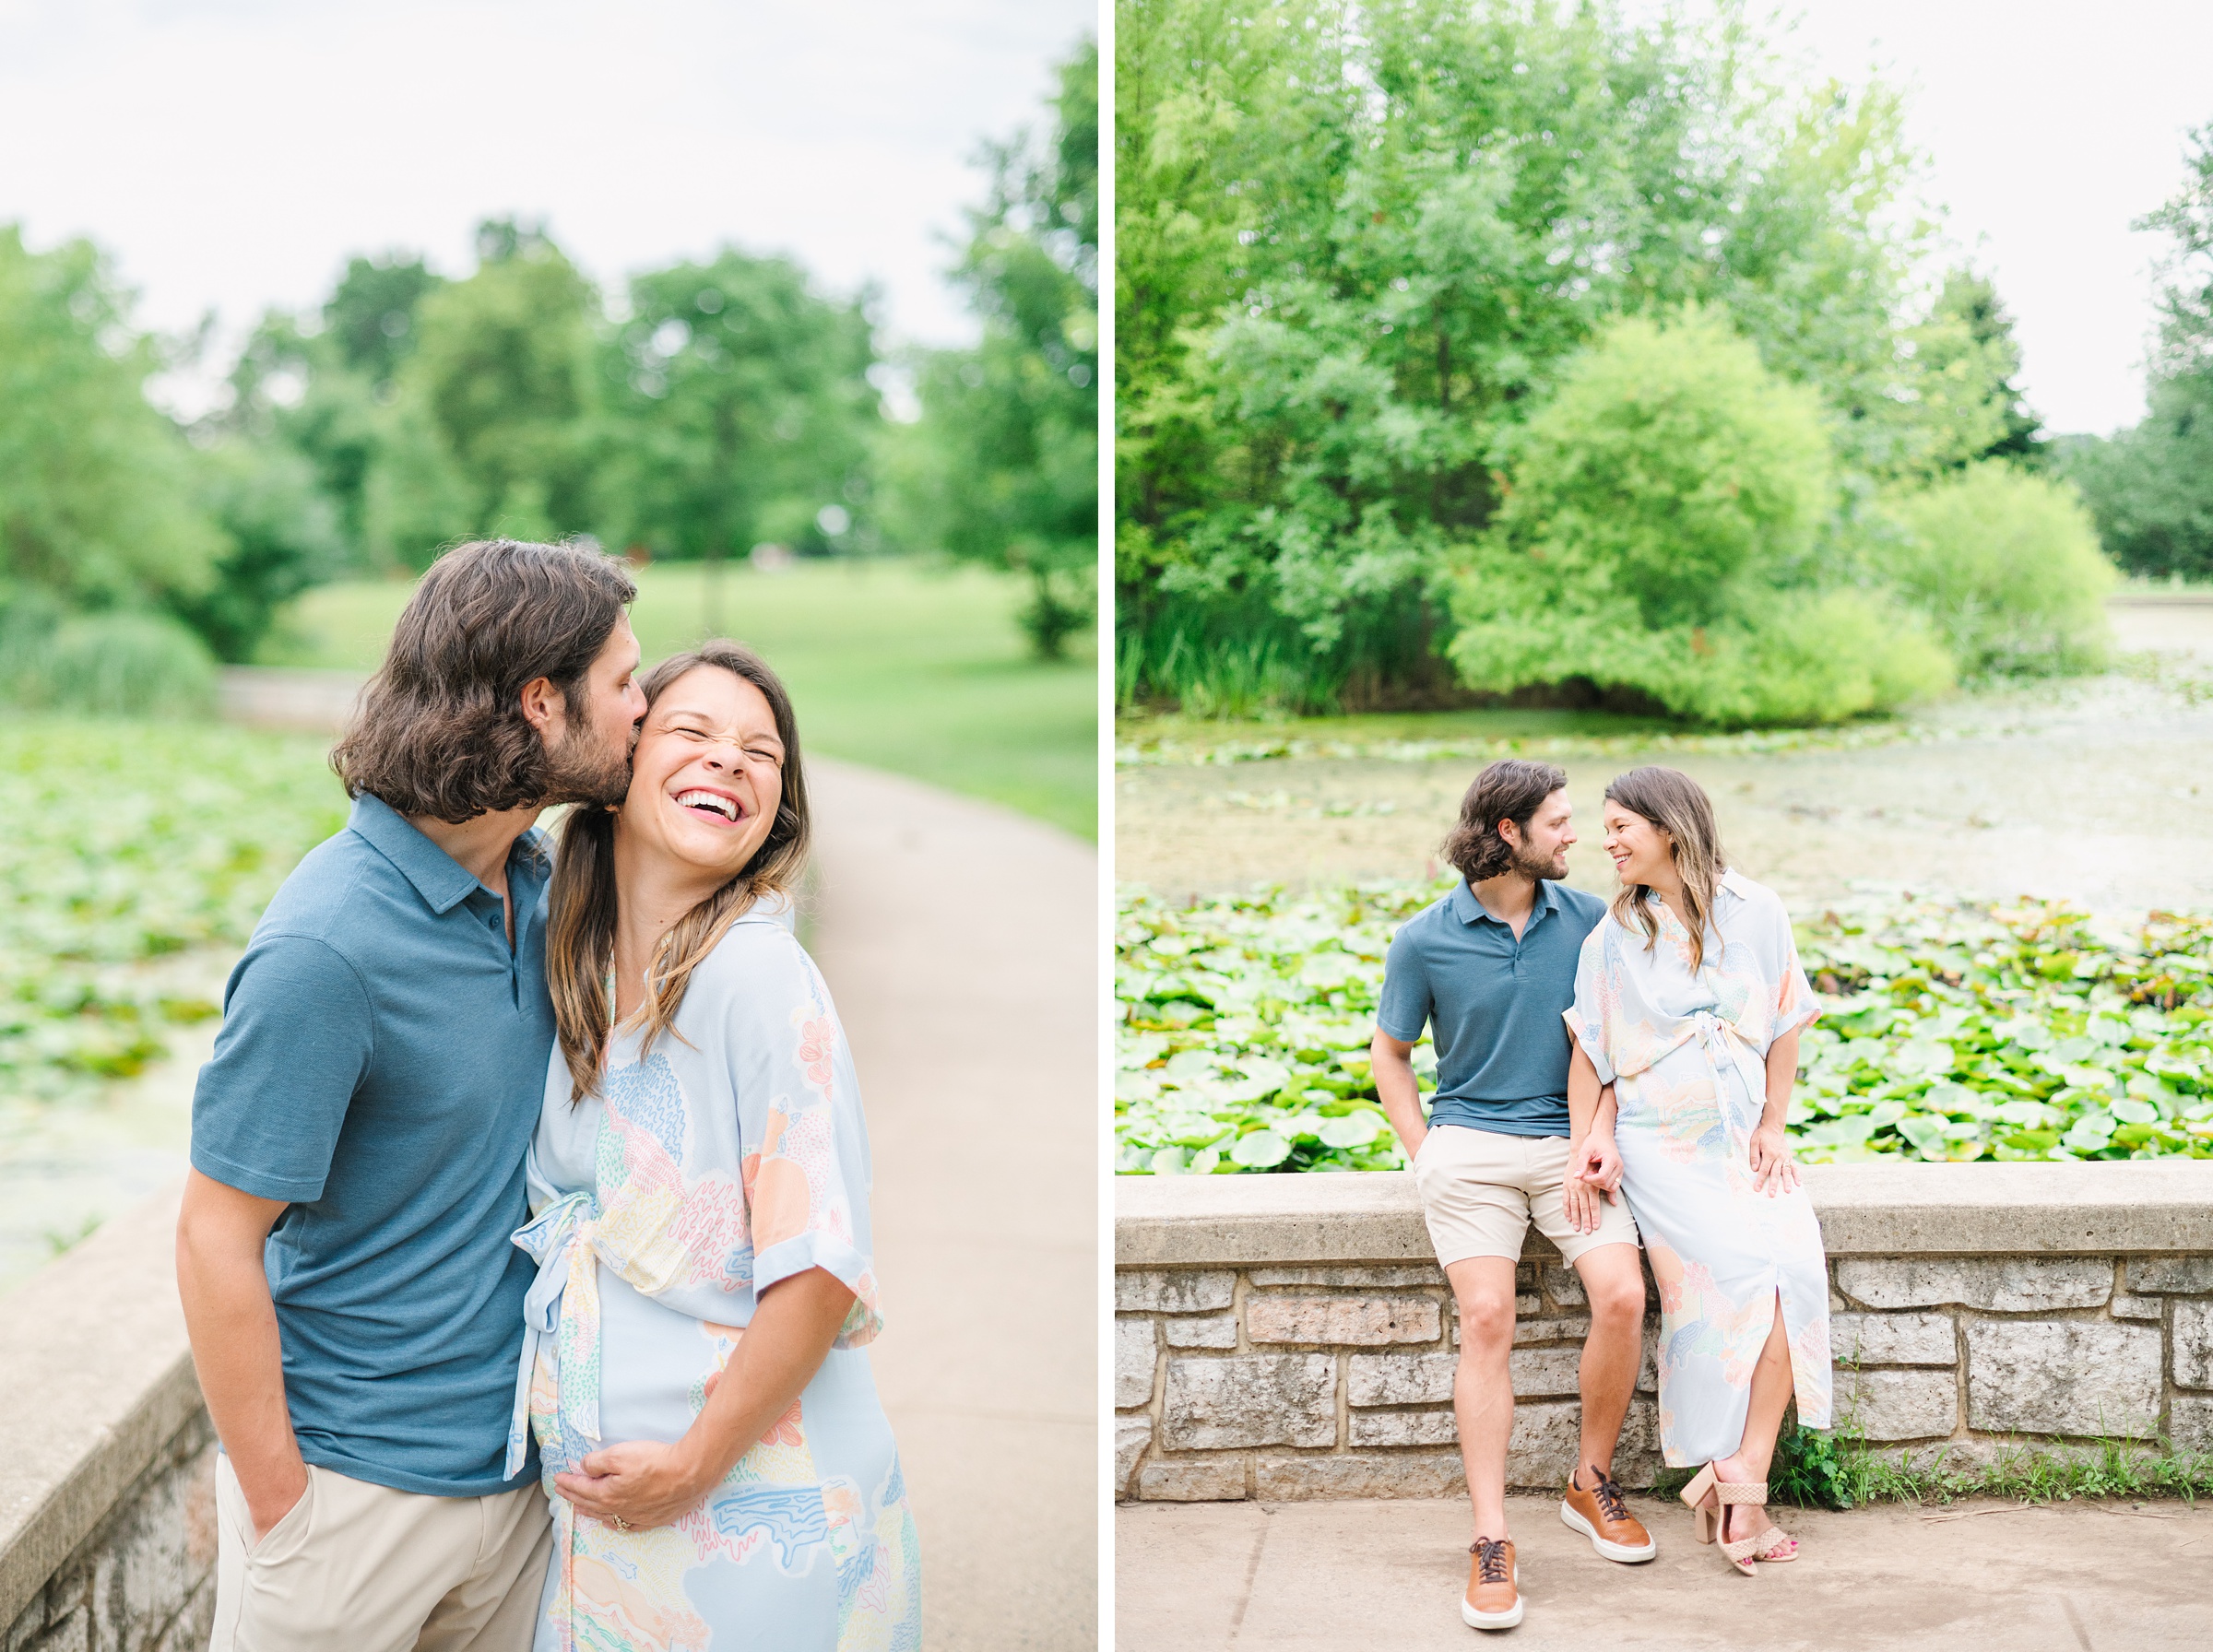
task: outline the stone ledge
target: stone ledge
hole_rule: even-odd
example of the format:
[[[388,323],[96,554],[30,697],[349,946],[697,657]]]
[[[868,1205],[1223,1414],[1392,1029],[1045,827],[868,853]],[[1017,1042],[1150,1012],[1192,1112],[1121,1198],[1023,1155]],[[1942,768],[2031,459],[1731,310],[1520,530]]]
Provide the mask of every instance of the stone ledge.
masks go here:
[[[2213,1252],[2213,1161],[2168,1160],[2116,1162],[1815,1165],[1805,1174],[1829,1256]],[[1414,1263],[1433,1257],[1410,1173],[1115,1177],[1116,1264],[1122,1268]],[[1533,1229],[1526,1254],[1533,1258],[1557,1255]]]
[[[0,1339],[0,1414],[8,1417],[13,1446],[0,1464],[0,1625],[11,1623],[202,1409],[173,1274],[174,1233],[181,1181],[101,1229],[6,1298],[6,1338]]]

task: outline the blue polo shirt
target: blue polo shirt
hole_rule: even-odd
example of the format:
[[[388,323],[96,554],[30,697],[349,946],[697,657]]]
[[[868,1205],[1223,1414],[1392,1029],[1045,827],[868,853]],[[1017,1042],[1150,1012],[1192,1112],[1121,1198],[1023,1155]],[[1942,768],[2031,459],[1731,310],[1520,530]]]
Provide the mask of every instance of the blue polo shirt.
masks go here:
[[[1486,911],[1465,881],[1399,926],[1389,950],[1376,1021],[1389,1037],[1414,1044],[1429,1024],[1438,1060],[1438,1080],[1429,1121],[1520,1136],[1567,1136],[1570,1125],[1566,1097],[1569,1051],[1563,1014],[1571,1005],[1581,944],[1606,911],[1602,898],[1552,880],[1543,880],[1521,937]]]
[[[265,1248],[291,1418],[305,1460],[354,1479],[417,1493],[474,1497],[534,1480],[536,1457],[513,1482],[502,1473],[532,1262],[509,1238],[527,1219],[523,1161],[539,1113],[554,1026],[544,971],[544,894],[550,869],[541,833],[525,833],[505,867],[516,923],[511,949],[501,899],[383,801],[366,796],[355,801],[348,828],[311,852],[277,892],[226,985],[223,1026],[195,1092],[191,1162],[205,1176],[258,1197],[289,1201]]]

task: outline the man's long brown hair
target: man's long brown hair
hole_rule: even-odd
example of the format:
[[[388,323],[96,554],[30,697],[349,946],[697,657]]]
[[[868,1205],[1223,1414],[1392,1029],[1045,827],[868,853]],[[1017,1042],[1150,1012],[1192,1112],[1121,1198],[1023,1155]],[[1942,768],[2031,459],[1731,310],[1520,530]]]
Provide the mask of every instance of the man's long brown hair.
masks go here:
[[[1694,974],[1702,966],[1705,933],[1727,862],[1708,794],[1686,773],[1663,766],[1644,766],[1618,775],[1607,787],[1604,797],[1639,816],[1665,834],[1683,889],[1683,911],[1678,914],[1689,935],[1689,966]],[[1647,936],[1647,951],[1655,949],[1660,927],[1651,911],[1649,886],[1625,884],[1613,898],[1612,914],[1627,929],[1633,916]]]
[[[459,824],[484,813],[541,804],[555,787],[553,764],[543,738],[521,712],[521,690],[538,677],[553,682],[573,719],[581,723],[588,690],[587,672],[637,591],[619,561],[585,547],[491,539],[461,545],[443,555],[423,577],[402,612],[384,663],[363,690],[359,712],[329,759],[350,797],[373,795],[401,813]]]
[[[705,666],[727,671],[759,689],[771,709],[784,752],[780,801],[770,832],[751,859],[727,883],[695,905],[665,934],[647,970],[647,994],[636,1021],[644,1030],[641,1051],[671,1027],[694,969],[711,954],[733,924],[764,895],[790,896],[803,870],[811,841],[811,821],[796,720],[787,690],[772,669],[751,650],[729,641],[714,641],[659,663],[641,684],[649,709],[680,677]],[[574,1103],[597,1092],[612,1020],[612,968],[619,906],[614,858],[615,813],[604,808],[578,807],[562,820],[550,896],[546,967],[562,1055],[572,1078]]]
[[[1514,863],[1515,852],[1497,831],[1501,820],[1511,820],[1524,835],[1534,814],[1547,797],[1568,784],[1566,773],[1556,765],[1528,760],[1508,759],[1494,761],[1479,773],[1463,796],[1459,820],[1441,846],[1442,856],[1473,884],[1504,874]]]

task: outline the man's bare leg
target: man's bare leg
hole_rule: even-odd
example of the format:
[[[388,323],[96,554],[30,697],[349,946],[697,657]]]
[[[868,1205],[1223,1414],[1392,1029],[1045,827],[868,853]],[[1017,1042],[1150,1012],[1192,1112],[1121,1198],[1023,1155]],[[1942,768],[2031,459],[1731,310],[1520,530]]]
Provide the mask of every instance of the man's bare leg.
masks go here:
[[[1461,1345],[1454,1384],[1454,1406],[1465,1475],[1473,1507],[1474,1537],[1502,1540],[1508,1537],[1504,1479],[1513,1419],[1509,1358],[1515,1322],[1515,1259],[1480,1256],[1451,1263],[1445,1270],[1453,1291],[1459,1316]]]

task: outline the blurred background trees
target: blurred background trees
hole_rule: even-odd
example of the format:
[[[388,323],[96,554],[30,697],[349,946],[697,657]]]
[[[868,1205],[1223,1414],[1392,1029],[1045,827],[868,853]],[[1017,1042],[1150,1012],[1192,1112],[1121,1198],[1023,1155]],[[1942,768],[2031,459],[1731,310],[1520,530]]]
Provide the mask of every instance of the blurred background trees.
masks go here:
[[[1062,65],[1053,130],[988,150],[995,183],[987,207],[972,217],[971,237],[954,274],[983,324],[983,339],[974,350],[931,352],[917,363],[917,388],[924,416],[895,461],[898,519],[906,535],[963,558],[1009,567],[1027,576],[1033,592],[1024,618],[1036,652],[1048,657],[1059,654],[1068,634],[1088,624],[1096,608],[1098,356],[1098,60],[1095,46]]]
[[[2101,558],[2067,489],[2014,485],[2048,466],[2051,444],[2014,384],[2020,358],[2001,298],[1985,276],[1943,265],[1891,90],[1790,84],[1745,14],[1537,6],[1509,0],[1387,0],[1361,6],[1262,0],[1121,0],[1118,35],[1118,678],[1121,701],[1202,713],[1416,707],[1511,695],[1628,702],[1718,723],[1841,718],[1991,669],[2069,668],[2099,656]],[[1945,499],[2005,495],[2006,525],[1967,546],[1963,512],[1915,502],[1990,466],[2006,472]],[[2072,572],[2041,584],[1977,572],[2035,548],[2064,547]],[[1984,613],[2017,600],[2091,606],[2087,621]]]
[[[648,560],[723,561],[768,544],[801,557],[916,553],[988,563],[1024,574],[1033,592],[1022,623],[1038,655],[1055,656],[1096,608],[1096,49],[1086,45],[1060,67],[1050,130],[987,149],[989,192],[948,273],[970,296],[982,336],[974,348],[928,350],[879,340],[868,292],[829,293],[795,262],[733,249],[630,276],[611,298],[567,257],[548,225],[496,217],[479,227],[474,269],[443,275],[406,250],[353,256],[318,308],[264,315],[239,350],[220,407],[183,422],[148,402],[146,383],[197,346],[143,335],[99,250],[80,242],[35,254],[0,225],[0,700],[190,711],[207,702],[215,660],[253,661],[291,598],[324,581],[420,570],[446,545],[491,533],[541,539],[583,535]]]
[[[2108,549],[2127,572],[2153,577],[2213,578],[2213,123],[2192,133],[2185,156],[2185,183],[2173,198],[2135,226],[2168,237],[2160,335],[2148,361],[2148,414],[2142,421],[2110,439],[2074,437],[2063,444],[2062,469],[2079,484]]]

